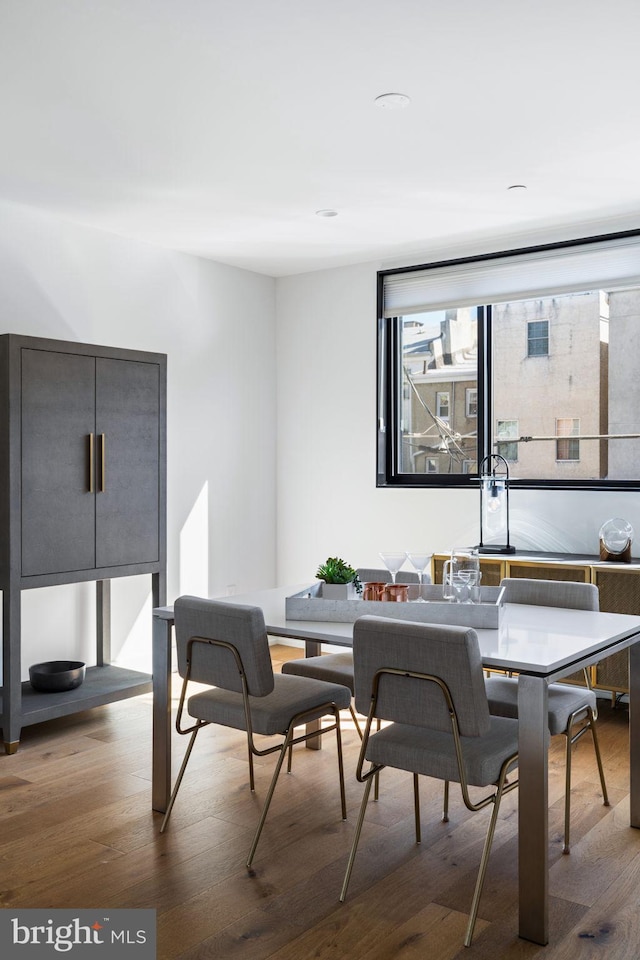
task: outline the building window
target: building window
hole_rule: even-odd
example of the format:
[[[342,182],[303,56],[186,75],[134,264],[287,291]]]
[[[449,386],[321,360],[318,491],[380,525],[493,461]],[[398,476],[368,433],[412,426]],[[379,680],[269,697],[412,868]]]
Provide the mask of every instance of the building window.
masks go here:
[[[436,392],[436,415],[442,420],[449,422],[449,417],[450,395],[448,391],[445,392]]]
[[[548,356],[549,352],[549,324],[548,320],[536,320],[527,322],[527,357]]]
[[[556,461],[580,461],[580,443],[579,439],[580,427],[580,420],[576,418],[558,418],[556,421],[556,436],[560,438],[556,442]]]
[[[467,415],[468,397],[475,394],[477,407],[477,337],[478,325],[475,309],[456,310],[414,314],[394,320],[392,326],[397,362],[396,373],[388,372],[389,381],[397,382],[399,390],[397,412],[400,424],[398,453],[400,474],[419,476],[424,474],[453,476],[464,473],[463,461],[477,461],[477,428],[476,417],[470,424]],[[428,469],[427,462],[436,464],[434,469]],[[383,410],[386,402],[382,395],[380,400]]]
[[[378,275],[378,486],[469,487],[477,481],[478,463],[497,452],[509,462],[511,486],[535,489],[638,489],[640,474],[640,403],[630,402],[629,384],[640,383],[640,352],[633,349],[640,322],[640,229],[605,237],[447,261],[414,268],[383,270]],[[589,284],[597,270],[598,285]],[[542,363],[530,362],[534,357],[545,357]]]
[[[518,459],[518,443],[512,441],[519,437],[519,420],[511,419],[513,420],[498,420],[496,426],[496,433],[497,439],[496,452],[510,462],[516,462]]]

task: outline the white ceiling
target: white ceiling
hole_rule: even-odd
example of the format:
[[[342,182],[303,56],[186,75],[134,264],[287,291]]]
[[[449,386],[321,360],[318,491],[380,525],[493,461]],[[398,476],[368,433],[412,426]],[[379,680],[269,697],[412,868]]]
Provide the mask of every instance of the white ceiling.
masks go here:
[[[640,2],[631,0],[0,0],[0,199],[33,206],[69,220],[275,276],[364,261],[418,262],[460,249],[500,249],[519,241],[569,238],[640,225]],[[412,99],[406,110],[382,111],[373,100],[385,92],[401,92]],[[314,211],[334,207],[340,215],[321,219]],[[518,182],[528,190],[507,190]]]

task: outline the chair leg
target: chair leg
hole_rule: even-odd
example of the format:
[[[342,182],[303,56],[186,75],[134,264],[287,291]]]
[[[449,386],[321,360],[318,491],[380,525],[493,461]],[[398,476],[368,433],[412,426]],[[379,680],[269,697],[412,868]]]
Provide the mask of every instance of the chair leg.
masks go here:
[[[579,731],[575,737],[571,737],[571,724],[565,733],[566,741],[565,762],[566,766],[565,777],[565,809],[563,854],[570,854],[570,806],[572,746],[581,736],[585,729]],[[609,802],[596,727],[595,717],[589,708],[587,725],[592,734],[596,759],[603,796],[603,805],[609,806]]]
[[[448,812],[449,808],[449,781],[445,780],[444,783],[443,806],[442,822],[449,822],[449,816]]]
[[[366,782],[354,837],[348,861],[344,879],[339,899],[341,903],[345,900],[355,858],[356,852],[360,837],[372,783],[372,779],[370,777]]]
[[[288,751],[291,738],[293,735],[293,728],[290,728],[287,732],[285,739],[280,750],[272,778],[262,810],[260,818],[252,843],[246,864],[247,868],[251,867],[252,862],[268,812],[282,766],[285,757]]]
[[[419,774],[413,773],[414,799],[415,830],[416,834],[416,843],[421,843],[421,833],[420,810],[419,783],[418,775]]]
[[[253,840],[246,864],[247,868],[251,867],[261,834],[275,790],[285,757],[291,753],[291,741],[294,735],[294,727],[290,726],[286,734],[285,739],[279,752],[277,761]],[[335,711],[339,778],[342,816],[343,820],[347,819],[345,786],[344,781],[344,770],[339,711]]]
[[[251,751],[251,747],[249,742],[249,738],[247,736],[248,758],[249,766],[250,788],[251,792],[255,792],[254,764],[253,759],[253,755]]]
[[[347,820],[346,799],[344,777],[344,769],[342,745],[340,721],[338,712],[337,710],[335,715],[336,721],[336,727],[337,749],[340,793],[341,801],[341,809],[343,822]]]
[[[374,802],[377,802],[379,799],[379,773],[376,773],[374,779],[375,783],[374,796]],[[381,722],[380,718],[377,718],[376,727],[376,732],[380,731],[381,727]]]
[[[501,800],[504,783],[501,782],[493,803],[493,808],[483,850],[474,892],[464,944],[467,948],[471,944],[476,920],[490,853]]]
[[[363,733],[357,716],[352,703],[348,706],[356,729],[361,741],[363,738]]]
[[[600,750],[595,720],[592,714],[590,716],[590,726],[593,739],[594,747],[601,785],[603,797],[603,805],[610,806],[609,802],[605,779]]]
[[[565,761],[565,794],[564,817],[564,823],[563,854],[570,854],[570,814],[571,792],[571,775],[572,743],[570,729],[565,734],[566,738]]]
[[[170,797],[168,805],[161,824],[160,833],[164,832],[168,823],[177,794],[189,759],[200,727],[196,727],[193,732],[189,741],[173,790]]]

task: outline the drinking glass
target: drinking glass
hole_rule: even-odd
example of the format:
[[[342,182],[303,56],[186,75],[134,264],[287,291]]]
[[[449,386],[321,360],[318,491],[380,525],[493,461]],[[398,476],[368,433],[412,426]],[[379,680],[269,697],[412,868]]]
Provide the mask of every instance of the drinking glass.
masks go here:
[[[479,601],[479,591],[478,589],[481,575],[479,571],[471,568],[458,569],[455,579],[459,583],[458,596],[458,602],[465,603],[473,603]]]
[[[419,576],[419,588],[417,602],[427,602],[423,596],[423,574],[425,569],[431,560],[432,554],[423,552],[418,552],[408,551],[406,556]]]
[[[469,589],[468,582],[465,577],[459,574],[455,574],[451,579],[452,602],[464,604],[470,602],[468,598],[469,594]]]
[[[467,580],[459,575],[458,569],[451,560],[447,560],[444,564],[443,571],[443,599],[450,602],[455,603],[465,602],[466,595],[468,589]]]
[[[404,563],[407,557],[406,552],[380,552],[379,555],[387,569],[391,575],[393,585],[396,581],[396,575]]]
[[[442,582],[443,590],[443,600],[451,602],[455,600],[455,592],[453,586],[453,565],[450,559],[443,563],[443,578]]]
[[[473,589],[480,581],[480,567],[478,553],[472,548],[453,548],[451,552],[451,559],[446,561],[444,565],[443,582],[443,598],[464,603],[473,602]]]
[[[482,603],[481,584],[482,574],[483,573],[479,572],[475,581],[469,585],[469,589],[470,597],[472,603]]]

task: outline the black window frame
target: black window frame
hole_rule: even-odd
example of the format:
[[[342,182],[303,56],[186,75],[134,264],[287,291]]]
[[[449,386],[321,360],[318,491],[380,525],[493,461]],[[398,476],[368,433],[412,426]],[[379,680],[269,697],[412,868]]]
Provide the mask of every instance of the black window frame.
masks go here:
[[[488,253],[475,256],[456,258],[377,271],[377,454],[376,487],[381,488],[407,489],[478,488],[478,473],[458,474],[401,473],[398,468],[399,455],[400,393],[398,388],[402,381],[402,359],[400,355],[400,317],[384,318],[384,281],[386,276],[468,264],[561,249],[631,237],[640,237],[639,229]],[[478,371],[477,462],[492,453],[493,424],[491,394],[492,375],[492,321],[490,305],[478,305]],[[636,491],[640,489],[640,476],[633,480],[609,479],[540,479],[510,477],[511,489],[552,490]]]

